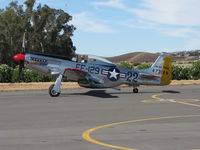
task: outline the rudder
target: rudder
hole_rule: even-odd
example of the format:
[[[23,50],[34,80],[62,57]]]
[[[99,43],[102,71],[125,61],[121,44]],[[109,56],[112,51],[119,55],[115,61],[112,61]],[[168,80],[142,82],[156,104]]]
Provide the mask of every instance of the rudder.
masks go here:
[[[166,56],[164,59],[163,67],[162,71],[161,80],[161,85],[167,85],[171,83],[172,77],[172,60],[170,56]]]

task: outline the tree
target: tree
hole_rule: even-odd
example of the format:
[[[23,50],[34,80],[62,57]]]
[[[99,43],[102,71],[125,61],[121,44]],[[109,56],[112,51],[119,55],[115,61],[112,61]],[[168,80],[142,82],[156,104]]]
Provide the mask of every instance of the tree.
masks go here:
[[[11,61],[12,63],[12,57],[17,51],[21,47],[21,43],[20,39],[21,37],[21,33],[23,30],[23,26],[21,25],[22,21],[22,19],[20,15],[19,16],[20,9],[22,10],[21,6],[20,5],[16,11],[14,3],[11,3],[9,8],[8,6],[5,11],[1,11],[0,16],[0,54],[1,58],[0,62],[10,64]]]
[[[31,52],[34,51],[46,53],[50,53],[62,55],[68,55],[73,54],[74,50],[75,52],[75,47],[74,47],[71,39],[70,36],[72,36],[75,29],[75,27],[67,24],[71,19],[72,17],[68,14],[61,10],[52,9],[50,8],[46,5],[42,7],[40,4],[37,8],[37,11],[34,11],[33,14],[32,20],[31,33],[29,33],[29,37],[31,44],[30,42],[29,46],[33,46],[28,48]]]
[[[10,3],[9,6],[4,9],[0,9],[0,63],[5,63],[10,65],[14,64],[12,59],[13,55],[20,52],[24,52],[24,49],[22,48],[23,38],[26,37],[26,52],[48,53],[62,55],[66,55],[70,56],[73,55],[76,48],[73,45],[71,38],[75,29],[74,25],[68,25],[68,23],[72,18],[70,15],[62,10],[59,10],[51,8],[46,5],[42,6],[38,5],[36,9],[34,9],[35,3],[36,0],[28,0],[24,2],[24,5],[18,5],[17,1]]]

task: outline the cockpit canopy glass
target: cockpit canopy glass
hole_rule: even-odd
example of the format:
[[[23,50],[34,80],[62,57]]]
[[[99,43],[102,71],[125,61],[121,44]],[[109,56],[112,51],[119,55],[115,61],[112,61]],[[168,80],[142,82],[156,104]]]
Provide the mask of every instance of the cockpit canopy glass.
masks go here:
[[[75,55],[73,58],[72,56],[72,61],[82,63],[92,62],[95,63],[95,62],[98,63],[105,63],[114,64],[112,62],[102,57],[97,56],[93,55],[86,55],[79,54]]]
[[[113,64],[112,62],[102,57],[97,56],[93,55],[88,55],[88,62],[101,62]]]

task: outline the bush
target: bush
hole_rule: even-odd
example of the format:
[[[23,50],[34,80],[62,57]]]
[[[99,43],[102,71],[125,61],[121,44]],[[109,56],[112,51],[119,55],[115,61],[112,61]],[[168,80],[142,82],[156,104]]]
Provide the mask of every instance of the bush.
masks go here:
[[[0,82],[4,82],[7,83],[12,81],[12,76],[13,68],[12,68],[5,64],[1,64],[3,65],[0,65]]]
[[[136,67],[137,66],[141,65],[141,63],[138,63],[136,62],[131,64]]]
[[[192,67],[191,70],[191,74],[192,78],[196,80],[199,79],[200,79],[200,61],[196,61],[198,62],[194,62]]]
[[[178,66],[173,66],[172,69],[172,79],[175,80],[188,80],[192,79],[192,77],[191,72],[192,72],[191,68]]]
[[[182,80],[188,80],[192,79],[191,72],[191,68],[185,67],[183,67],[181,73],[180,72],[181,76],[180,74]]]
[[[133,69],[133,65],[131,63],[125,62],[121,62],[118,64],[117,65],[123,68],[129,69]]]
[[[19,67],[17,66],[14,68],[13,69],[11,82],[19,82]]]
[[[121,63],[117,64],[118,66],[128,69],[146,69],[151,67],[151,64],[147,64],[135,63],[123,62],[119,62]]]
[[[173,66],[172,69],[172,80],[181,80],[180,72],[182,71],[182,67],[178,66]]]
[[[137,69],[146,69],[151,67],[151,64],[139,64],[141,65],[137,66]]]
[[[24,69],[23,74],[23,81],[26,82],[47,82],[54,81],[54,78],[53,77],[44,75],[39,73],[35,71],[33,71],[29,69]]]
[[[19,82],[19,67],[17,66],[14,68],[8,66],[3,64],[4,65],[0,65],[0,82],[2,83]],[[20,82],[48,82],[56,80],[53,78],[55,77],[43,75],[37,72],[33,71],[29,69],[25,69],[25,67],[22,72],[21,78]]]

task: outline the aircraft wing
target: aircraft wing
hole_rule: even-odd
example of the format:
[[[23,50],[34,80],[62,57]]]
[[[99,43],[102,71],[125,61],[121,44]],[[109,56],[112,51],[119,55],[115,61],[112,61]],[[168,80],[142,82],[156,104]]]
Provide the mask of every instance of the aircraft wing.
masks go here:
[[[67,76],[67,79],[70,81],[82,81],[87,80],[89,82],[93,82],[99,84],[105,83],[102,81],[102,80],[89,74],[89,73],[79,69],[71,68],[65,68],[65,76]]]
[[[69,81],[74,81],[85,80],[88,73],[78,69],[72,68],[65,68],[65,73],[64,74],[67,78]]]

